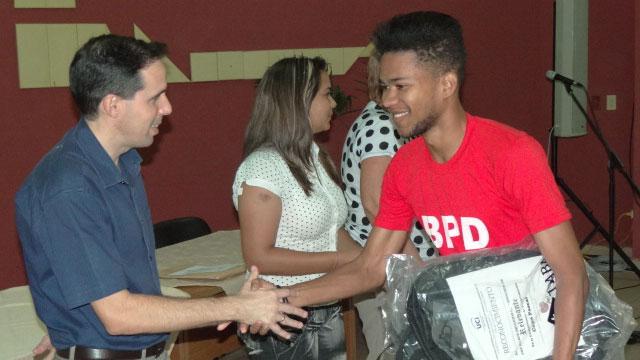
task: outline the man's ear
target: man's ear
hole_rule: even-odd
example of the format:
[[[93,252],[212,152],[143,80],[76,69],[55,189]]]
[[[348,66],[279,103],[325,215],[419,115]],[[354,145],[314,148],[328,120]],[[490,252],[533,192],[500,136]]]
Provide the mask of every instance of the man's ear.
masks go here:
[[[456,94],[459,86],[458,77],[453,71],[446,72],[441,78],[441,84],[443,95],[446,98],[452,96]]]
[[[99,105],[101,111],[106,115],[110,117],[117,118],[122,114],[124,105],[123,100],[120,96],[113,94],[108,94],[104,97],[103,97]]]

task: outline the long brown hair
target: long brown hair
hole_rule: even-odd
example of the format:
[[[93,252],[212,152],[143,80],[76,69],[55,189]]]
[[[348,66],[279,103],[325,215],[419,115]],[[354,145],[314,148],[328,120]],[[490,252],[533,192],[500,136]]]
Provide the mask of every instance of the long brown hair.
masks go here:
[[[282,156],[293,175],[308,197],[313,190],[307,174],[313,170],[312,153],[313,134],[310,124],[309,113],[312,102],[319,89],[322,72],[328,72],[328,63],[322,58],[292,57],[280,60],[268,69],[259,83],[251,117],[245,134],[244,153],[245,158],[256,150],[262,147],[273,148]],[[336,184],[340,185],[339,177],[336,170],[327,153],[320,147],[319,157],[321,164]]]
[[[367,66],[367,79],[368,91],[369,99],[376,102],[376,103],[380,103],[381,97],[381,91],[379,75],[380,69],[380,56],[374,48],[370,54]]]

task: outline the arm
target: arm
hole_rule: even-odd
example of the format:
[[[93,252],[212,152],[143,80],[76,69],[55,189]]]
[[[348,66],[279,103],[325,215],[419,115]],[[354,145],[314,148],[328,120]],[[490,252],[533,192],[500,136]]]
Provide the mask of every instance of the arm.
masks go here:
[[[336,267],[341,266],[353,260],[361,253],[363,248],[356,242],[351,238],[349,234],[344,228],[340,228],[337,235],[338,237],[337,250],[339,254],[338,262]]]
[[[288,298],[290,303],[300,306],[323,303],[352,296],[361,293],[372,290],[383,285],[386,277],[385,269],[387,257],[392,254],[399,252],[406,241],[407,233],[403,231],[397,231],[374,227],[363,251],[356,259],[317,279],[307,282],[294,285],[292,295]]]
[[[363,208],[368,219],[373,222],[378,213],[379,206],[379,202],[384,174],[391,160],[391,156],[376,156],[367,158],[360,162],[361,167],[360,186],[360,192]],[[405,254],[410,255],[419,260],[420,256],[418,250],[407,235],[407,240],[401,252]]]
[[[114,335],[167,332],[211,325],[225,321],[236,321],[248,324],[267,324],[273,332],[288,339],[289,334],[282,330],[278,323],[300,328],[303,324],[284,315],[284,313],[306,317],[306,311],[280,301],[290,295],[289,289],[255,290],[250,290],[251,282],[257,278],[258,273],[256,268],[252,266],[250,278],[246,281],[239,295],[215,298],[193,299],[181,299],[130,293],[125,289],[91,303],[95,312],[109,334]]]
[[[589,285],[584,264],[573,229],[568,220],[558,225],[535,234],[534,237],[546,260],[554,271],[556,284],[556,305],[555,314],[556,318],[553,354],[553,359],[573,359],[582,326],[585,304],[588,293]]]
[[[520,208],[523,218],[530,228],[545,229],[540,224],[559,218],[567,220],[532,235],[554,273],[556,285],[555,314],[556,316],[553,355],[553,359],[573,359],[580,332],[584,314],[585,303],[589,287],[583,259],[576,238],[569,220],[570,214],[566,208],[565,201],[556,184],[543,148],[535,139],[528,136],[520,138],[509,150],[502,162],[505,166],[503,178],[501,180],[508,195],[512,197],[514,204]]]
[[[402,250],[402,253],[412,256],[418,261],[422,261],[418,250],[415,245],[411,240],[409,236],[408,237],[406,241]]]
[[[55,349],[52,344],[49,335],[45,334],[40,341],[32,350],[32,355],[36,358],[46,360],[50,360],[54,359],[55,353]]]
[[[260,187],[251,186],[244,183],[242,195],[238,197],[238,211],[240,223],[242,251],[246,264],[258,266],[264,274],[279,275],[296,275],[328,272],[351,257],[347,257],[341,263],[337,252],[310,252],[298,251],[275,247],[276,236],[281,215],[282,204],[280,198],[270,191]]]
[[[373,223],[378,212],[380,196],[384,174],[391,159],[389,156],[375,156],[367,158],[360,162],[361,169],[360,182],[360,194],[363,207],[367,218]]]

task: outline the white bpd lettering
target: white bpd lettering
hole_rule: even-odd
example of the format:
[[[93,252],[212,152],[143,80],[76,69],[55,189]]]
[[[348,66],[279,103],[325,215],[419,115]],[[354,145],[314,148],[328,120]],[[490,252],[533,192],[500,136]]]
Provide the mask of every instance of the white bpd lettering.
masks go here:
[[[486,225],[480,219],[472,217],[460,217],[458,222],[455,216],[447,215],[441,217],[441,222],[436,216],[421,216],[426,229],[434,244],[437,248],[441,248],[446,241],[446,248],[454,248],[452,239],[462,235],[463,242],[465,250],[473,250],[485,248],[488,244],[489,240],[489,234]]]

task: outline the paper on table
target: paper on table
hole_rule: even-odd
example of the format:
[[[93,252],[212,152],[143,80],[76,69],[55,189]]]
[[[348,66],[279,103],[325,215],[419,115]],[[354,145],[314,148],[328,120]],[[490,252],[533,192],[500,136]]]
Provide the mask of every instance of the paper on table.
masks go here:
[[[209,286],[221,286],[227,295],[236,294],[241,288],[244,282],[244,271],[243,267],[223,279],[219,276],[191,278],[191,276],[185,277],[173,277],[163,276],[197,265],[206,266],[214,264],[243,264],[240,236],[240,230],[223,231],[221,230],[201,237],[164,247],[156,250],[157,257],[158,271],[162,278],[160,284],[171,287],[188,285]]]
[[[159,275],[163,278],[188,279],[209,279],[220,280],[234,275],[241,274],[245,269],[245,264],[218,264],[216,265],[194,265],[184,268],[186,267],[175,268],[166,270]]]
[[[207,273],[214,273],[226,271],[233,268],[242,265],[240,264],[223,264],[221,265],[213,265],[207,266],[199,265],[195,265],[168,275],[172,276],[177,276]]]

